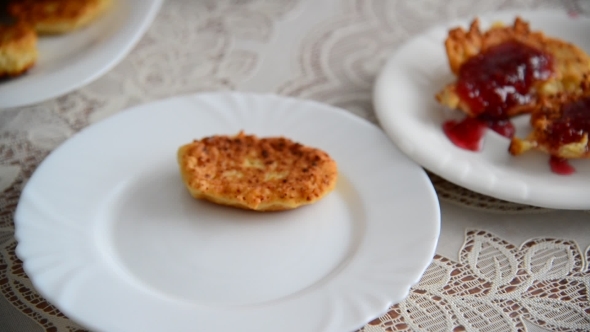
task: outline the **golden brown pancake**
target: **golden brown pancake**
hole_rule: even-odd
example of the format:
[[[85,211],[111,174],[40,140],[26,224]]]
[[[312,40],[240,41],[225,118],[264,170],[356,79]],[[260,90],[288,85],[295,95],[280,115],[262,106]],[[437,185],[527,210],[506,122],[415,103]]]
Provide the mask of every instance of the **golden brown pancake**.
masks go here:
[[[178,148],[178,161],[183,181],[193,197],[207,200],[219,204],[260,211],[273,211],[291,209],[316,202],[332,191],[336,184],[338,175],[337,164],[326,152],[299,144],[283,137],[260,138],[240,132],[237,136],[214,136],[195,141]]]
[[[27,22],[33,26],[39,34],[59,34],[69,32],[85,26],[94,20],[106,11],[111,6],[111,0],[14,0],[8,5],[9,13],[17,19]]]
[[[11,25],[0,25],[0,77],[7,76],[16,76],[22,74],[35,64],[38,54],[36,47],[37,40],[37,36],[33,28],[27,24],[21,22]]]
[[[584,76],[590,74],[590,56],[573,44],[554,38],[549,37],[540,31],[532,31],[527,23],[518,16],[512,26],[504,26],[500,24],[496,24],[487,31],[482,32],[479,27],[479,20],[475,19],[467,31],[460,27],[450,30],[448,37],[445,42],[445,47],[450,67],[455,76],[459,73],[461,66],[473,57],[495,46],[511,41],[521,43],[551,55],[553,59],[553,75],[546,80],[541,80],[534,83],[532,95],[537,97],[563,93],[571,93],[576,94],[580,93],[579,88]],[[476,116],[467,103],[462,101],[456,90],[456,85],[453,83],[448,85],[436,95],[436,99],[442,104],[450,108],[460,110],[471,116]],[[538,103],[539,98],[534,98],[528,103],[512,107],[506,111],[508,116],[513,116],[531,111]]]
[[[588,142],[590,131],[590,76],[587,84],[582,84],[583,95],[560,94],[542,99],[540,104],[532,111],[530,122],[533,130],[526,139],[513,138],[508,151],[513,155],[519,155],[530,150],[541,151],[555,157],[566,159],[590,158]]]

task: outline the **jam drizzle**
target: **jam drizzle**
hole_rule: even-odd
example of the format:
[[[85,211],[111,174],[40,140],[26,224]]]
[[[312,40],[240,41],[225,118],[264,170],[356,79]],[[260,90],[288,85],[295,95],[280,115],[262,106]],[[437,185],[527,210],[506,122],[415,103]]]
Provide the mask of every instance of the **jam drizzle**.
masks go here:
[[[581,141],[584,135],[590,133],[590,97],[585,97],[563,105],[561,111],[561,116],[557,119],[553,121],[551,125],[547,128],[547,141],[552,149],[557,149],[561,146],[567,144]]]
[[[506,138],[514,137],[515,129],[509,118],[509,110],[528,104],[534,101],[535,96],[532,88],[535,82],[548,79],[552,75],[553,61],[551,56],[539,50],[516,41],[509,41],[492,47],[468,60],[459,70],[456,91],[462,101],[468,105],[475,118],[467,118],[460,122],[448,121],[443,124],[443,130],[452,142],[459,147],[473,151],[479,151],[482,145],[481,141],[486,127],[490,128]],[[464,130],[468,132],[459,133]]]
[[[456,121],[452,120],[448,121],[443,124],[443,130],[452,143],[461,148],[472,151],[480,151],[482,143],[482,138],[485,132],[486,126],[484,123],[474,118],[468,117],[461,121]]]
[[[485,133],[485,129],[489,128],[493,130],[504,137],[511,138],[514,136],[515,130],[514,126],[509,120],[501,121],[487,121],[480,117],[476,118],[467,117],[460,121],[450,120],[443,123],[443,131],[453,144],[461,148],[472,151],[480,151],[482,146],[482,140]]]
[[[556,151],[563,145],[579,142],[583,139],[584,135],[590,134],[590,97],[584,97],[561,106],[561,114],[559,118],[555,119],[547,129],[545,139],[551,151]],[[575,169],[564,159],[552,156],[549,162],[552,172],[562,175],[568,175],[574,173]]]
[[[472,114],[479,115],[485,113],[488,118],[492,119],[507,120],[509,115],[507,111],[515,107],[528,104],[533,101],[535,97],[531,90],[534,82],[546,80],[552,75],[553,61],[551,56],[537,49],[515,41],[509,41],[493,47],[482,53],[473,57],[461,66],[458,77],[457,92],[460,97],[470,108]]]
[[[549,160],[549,164],[552,171],[553,172],[560,175],[570,175],[574,173],[575,173],[575,168],[569,164],[567,160],[565,159],[554,156],[551,156]]]

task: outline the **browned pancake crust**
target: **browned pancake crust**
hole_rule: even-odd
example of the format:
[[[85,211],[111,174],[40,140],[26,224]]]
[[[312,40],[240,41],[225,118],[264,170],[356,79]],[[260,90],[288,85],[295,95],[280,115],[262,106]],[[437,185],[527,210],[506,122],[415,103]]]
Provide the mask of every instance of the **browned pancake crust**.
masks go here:
[[[36,47],[37,41],[37,36],[33,28],[27,24],[20,22],[13,25],[0,25],[0,77],[9,76],[18,76],[25,72],[36,63],[38,55]]]
[[[183,181],[193,197],[207,200],[220,204],[261,211],[285,210],[316,202],[334,189],[338,174],[336,162],[326,153],[318,149],[302,145],[283,137],[261,138],[241,132],[235,136],[215,136],[204,138],[183,146],[178,151],[178,161]]]
[[[512,139],[509,148],[509,152],[513,155],[519,155],[530,150],[535,150],[543,152],[559,158],[567,159],[590,158],[590,154],[588,142],[588,132],[584,132],[582,138],[577,142],[566,143],[555,146],[549,143],[556,140],[551,138],[552,132],[550,129],[552,124],[563,118],[563,106],[576,101],[581,98],[586,98],[590,97],[590,77],[581,85],[582,95],[575,95],[563,93],[560,94],[542,98],[540,104],[532,111],[531,116],[530,123],[533,129],[527,138],[521,139],[516,137]]]
[[[111,4],[111,0],[14,0],[9,5],[9,13],[18,19],[27,22],[33,26],[39,34],[57,34],[69,32],[85,26],[106,11]]]
[[[517,16],[512,26],[496,25],[484,32],[480,30],[478,18],[474,20],[467,31],[460,27],[450,30],[445,45],[447,55],[450,67],[453,73],[457,75],[462,65],[471,58],[491,47],[510,41],[516,41],[535,48],[552,55],[554,59],[554,74],[548,80],[537,82],[534,87],[535,94],[542,96],[557,94],[565,92],[576,94],[581,93],[578,88],[586,75],[590,74],[590,56],[573,44],[554,38],[549,37],[540,31],[532,31],[528,23]],[[442,104],[453,109],[458,109],[469,115],[474,116],[467,104],[462,101],[456,92],[455,84],[449,84],[436,95],[436,99]],[[532,103],[516,107],[507,111],[509,117],[530,112],[538,103],[538,99],[534,99]]]

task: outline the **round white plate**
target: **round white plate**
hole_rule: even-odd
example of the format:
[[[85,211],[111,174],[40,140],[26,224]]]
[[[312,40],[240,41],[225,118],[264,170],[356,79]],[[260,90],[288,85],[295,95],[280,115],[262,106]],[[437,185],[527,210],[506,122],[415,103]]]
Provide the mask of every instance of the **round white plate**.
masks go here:
[[[0,81],[0,109],[29,105],[62,95],[81,87],[100,77],[123,59],[145,32],[158,12],[163,0],[113,0],[113,4],[107,13],[84,29],[70,33],[56,36],[40,36],[38,40],[39,57],[37,63],[28,72],[21,76]]]
[[[125,111],[84,130],[58,148],[41,164],[24,189],[15,216],[17,253],[24,263],[24,268],[39,292],[71,318],[90,328],[105,331],[349,331],[360,327],[406,296],[411,285],[417,282],[432,259],[439,234],[439,206],[433,187],[422,169],[403,155],[377,127],[340,109],[314,102],[270,96],[229,93],[181,97],[148,104]],[[240,129],[262,136],[285,136],[302,143],[323,149],[337,161],[340,175],[336,190],[316,204],[289,211],[274,213],[257,213],[221,206],[191,198],[181,181],[176,162],[176,148],[190,141],[214,134],[235,135]]]
[[[590,209],[590,159],[571,162],[577,171],[573,176],[562,176],[552,173],[548,164],[548,156],[537,152],[530,152],[518,157],[511,156],[508,152],[509,140],[490,130],[485,134],[482,152],[472,152],[461,149],[452,144],[442,131],[442,125],[446,120],[462,116],[459,111],[447,111],[435,101],[434,95],[447,84],[455,80],[450,70],[444,48],[444,41],[450,28],[460,25],[467,27],[472,18],[434,28],[404,44],[390,59],[377,80],[374,92],[374,105],[381,125],[397,146],[411,158],[429,170],[454,183],[474,191],[508,201],[550,208],[571,209]],[[587,35],[590,30],[590,19],[581,17],[572,18],[564,13],[552,11],[514,13],[497,13],[480,16],[483,29],[487,29],[491,23],[499,20],[511,24],[517,14],[529,21],[533,30],[542,29],[547,35],[557,37],[574,43],[590,53],[590,40]],[[524,137],[528,131],[528,117],[524,116],[515,120],[517,136]]]

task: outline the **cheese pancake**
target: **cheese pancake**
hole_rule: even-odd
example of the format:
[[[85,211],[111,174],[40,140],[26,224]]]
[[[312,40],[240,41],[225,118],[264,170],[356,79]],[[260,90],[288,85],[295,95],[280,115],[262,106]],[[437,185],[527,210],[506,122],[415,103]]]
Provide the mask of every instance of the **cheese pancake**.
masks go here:
[[[516,18],[513,26],[494,25],[488,31],[482,32],[479,27],[479,20],[475,19],[467,31],[460,27],[451,30],[445,42],[445,46],[450,68],[455,75],[460,76],[463,67],[477,57],[484,56],[501,45],[508,43],[518,43],[529,49],[550,56],[551,75],[533,75],[530,89],[526,87],[517,98],[521,98],[513,105],[508,105],[506,109],[502,111],[504,117],[510,117],[520,114],[530,112],[538,103],[539,97],[562,93],[580,94],[579,87],[585,76],[590,74],[590,56],[577,46],[562,40],[546,36],[542,31],[531,31],[528,23],[520,18]],[[448,85],[436,95],[436,99],[442,104],[450,108],[460,110],[472,117],[478,116],[482,111],[474,108],[458,91],[457,82]],[[513,87],[500,87],[495,90],[502,94],[501,98],[508,99],[513,92]],[[524,65],[535,66],[534,59]],[[494,73],[490,79],[494,80]]]
[[[237,136],[213,136],[194,141],[179,148],[177,157],[183,181],[193,197],[207,200],[219,204],[260,211],[271,211],[291,209],[318,201],[332,191],[336,184],[338,175],[337,164],[326,152],[299,144],[283,137],[260,138],[240,132]]]
[[[27,24],[21,22],[11,25],[0,25],[0,77],[7,76],[16,76],[22,74],[35,64],[38,56],[36,47],[37,41],[37,36],[33,28]]]
[[[582,95],[576,96],[562,94],[543,99],[541,104],[531,114],[530,123],[533,129],[530,135],[525,139],[513,138],[508,151],[513,155],[519,155],[530,150],[537,150],[549,154],[554,157],[565,159],[590,158],[590,153],[588,143],[590,132],[590,83]]]
[[[13,0],[9,5],[8,10],[11,15],[20,20],[27,22],[33,26],[39,34],[58,34],[70,32],[85,26],[93,21],[107,10],[111,4],[111,0]]]

